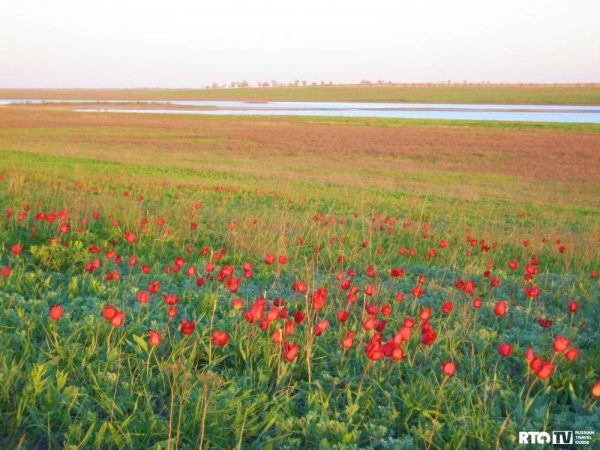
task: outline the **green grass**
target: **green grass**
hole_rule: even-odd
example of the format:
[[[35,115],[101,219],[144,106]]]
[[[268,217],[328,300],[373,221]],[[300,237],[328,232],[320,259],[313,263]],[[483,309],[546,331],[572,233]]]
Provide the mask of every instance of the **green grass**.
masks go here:
[[[596,105],[600,104],[600,89],[598,85],[588,86],[578,86],[566,85],[560,86],[536,85],[528,86],[510,85],[442,86],[438,85],[432,86],[425,85],[413,86],[402,85],[374,86],[340,85],[342,86],[320,86],[269,88],[221,89],[116,89],[96,90],[92,89],[22,90],[0,89],[0,98],[9,99],[82,99],[101,100],[105,99],[120,100],[235,100],[252,102],[271,101],[340,101],[363,102],[450,103],[499,104],[529,104],[550,105],[555,104]]]
[[[195,138],[208,146],[232,145],[233,138],[193,136],[186,127],[157,128],[155,134],[124,124],[119,128],[64,126],[39,130],[29,123],[25,129],[4,129],[0,165],[0,266],[11,269],[0,281],[0,447],[30,449],[204,448],[467,449],[519,448],[518,431],[597,430],[600,423],[600,404],[590,391],[600,377],[600,282],[591,275],[600,268],[598,204],[580,200],[584,187],[550,180],[530,184],[515,175],[477,172],[477,164],[468,175],[427,165],[427,169],[398,171],[368,164],[378,157],[365,154],[349,165],[323,167],[324,155],[307,165],[276,153],[264,156],[262,173],[241,171],[242,159],[226,159],[236,149],[206,154],[232,171],[209,166],[198,153],[179,148]],[[385,356],[375,362],[367,358],[364,345],[373,341],[375,330],[364,330],[366,304],[382,308],[387,303],[391,315],[376,314],[376,321],[387,320],[382,343],[392,340],[409,316],[416,321],[410,339],[400,344],[407,358],[397,362]],[[277,298],[283,300],[289,319],[277,318],[265,331],[243,318],[260,295],[267,298],[269,311]],[[284,341],[299,345],[298,357],[288,363],[272,339],[275,329],[282,330],[297,310],[308,315]],[[524,356],[530,346],[543,361],[553,361],[555,372],[546,380],[538,380]],[[559,333],[581,352],[573,362],[554,352],[552,343]],[[433,308],[429,323],[438,335],[432,346],[421,344],[421,311]],[[553,192],[564,189],[565,203],[537,200],[527,194],[532,187]],[[101,314],[108,304],[126,313],[123,325],[115,328]],[[217,273],[230,264],[241,283],[234,293]],[[161,289],[144,305],[136,295],[158,280]],[[313,308],[311,294],[321,287],[329,291],[323,309]],[[176,318],[168,318],[164,294],[179,296]],[[538,272],[531,283],[524,281],[525,265],[537,260]],[[212,343],[213,331],[227,332],[230,341],[223,348]],[[196,321],[195,331],[189,337],[180,333],[182,319]],[[532,284],[541,288],[539,298],[530,301],[522,289]],[[345,352],[340,343],[348,331],[354,331],[355,345]],[[286,264],[265,264],[266,253],[290,258]],[[442,362],[453,361],[458,369],[452,377],[442,375]],[[48,314],[53,305],[61,305],[66,313],[55,323]],[[473,280],[476,289],[468,293],[455,287],[458,280]],[[160,333],[163,341],[156,348],[148,344],[149,329]],[[320,337],[313,334],[313,327],[325,318],[331,325]],[[354,300],[341,286],[338,274],[358,290]],[[165,148],[174,141],[179,142],[167,159],[150,149]],[[507,315],[498,318],[493,311],[499,301],[508,302]],[[497,350],[505,342],[515,348],[510,356],[502,359]],[[422,297],[411,295],[420,275],[425,277]],[[293,292],[295,280],[308,284],[307,293]],[[230,125],[225,118],[191,123]],[[253,276],[244,278],[243,264],[252,263]],[[404,277],[392,278],[390,269],[405,268]],[[349,311],[348,322],[338,322],[338,311]],[[540,317],[554,321],[549,329],[539,326]],[[98,258],[101,266],[90,272],[85,266]],[[128,231],[138,236],[132,245],[123,238]],[[455,305],[449,314],[440,309],[447,300]],[[242,298],[242,310],[232,308],[234,298]],[[599,189],[596,180],[590,180],[587,193]],[[570,313],[569,303],[578,301],[579,311]],[[471,306],[476,297],[483,301],[480,310]],[[366,294],[368,285],[376,286],[373,297]],[[185,260],[176,272],[176,257]],[[11,251],[19,243],[23,253]],[[303,177],[287,178],[298,171]],[[119,280],[106,279],[116,272]],[[128,264],[134,254],[138,264]]]

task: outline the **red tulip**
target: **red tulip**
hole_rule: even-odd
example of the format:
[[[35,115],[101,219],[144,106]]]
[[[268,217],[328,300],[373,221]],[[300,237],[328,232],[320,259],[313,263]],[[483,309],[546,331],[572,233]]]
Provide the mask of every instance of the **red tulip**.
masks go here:
[[[505,343],[506,344],[502,344],[498,349],[498,352],[500,356],[504,357],[508,357],[513,351],[514,350],[509,344]]]
[[[56,305],[51,308],[49,313],[52,320],[57,321],[61,318],[64,313],[64,309],[60,305]]]
[[[442,369],[443,374],[449,377],[453,376],[456,370],[456,366],[454,362],[446,361],[447,362],[443,362]]]
[[[265,300],[260,297],[255,303],[251,305],[250,310],[244,313],[244,317],[247,322],[252,323],[262,320],[264,316],[264,310],[266,306]]]
[[[525,286],[523,290],[525,294],[529,299],[533,299],[538,297],[541,291],[539,287],[534,286],[528,287],[530,286]]]
[[[285,343],[284,353],[284,357],[286,361],[290,362],[294,361],[297,356],[298,352],[299,345],[297,344],[291,344],[288,342]]]
[[[125,314],[124,313],[119,311],[110,321],[112,326],[116,328],[120,327],[123,323],[124,322]]]
[[[545,319],[539,318],[538,321],[539,325],[543,327],[543,328],[547,328],[551,326],[553,323],[553,321],[549,319]]]
[[[404,299],[404,293],[400,292],[399,291],[396,295],[396,301],[398,302],[402,302]]]
[[[502,301],[503,302],[497,302],[494,309],[494,314],[500,317],[505,315],[506,314],[507,306],[506,302]]]
[[[269,253],[265,256],[264,260],[267,265],[269,265],[273,264],[275,260],[275,256],[273,254]]]
[[[4,278],[6,278],[10,275],[11,271],[10,267],[6,266],[2,269],[1,273]]]
[[[364,321],[362,325],[364,330],[366,331],[370,331],[375,328],[376,323],[377,325],[377,320],[375,316],[369,315]]]
[[[595,385],[591,388],[591,392],[594,397],[600,397],[600,380],[598,380]]]
[[[184,319],[182,320],[181,329],[181,333],[185,334],[186,335],[190,335],[194,332],[195,328],[195,322],[193,321],[188,321]]]
[[[237,310],[243,308],[243,303],[242,299],[238,298],[234,298],[232,302],[232,307]]]
[[[423,308],[421,312],[420,313],[420,319],[425,322],[428,321],[431,316],[432,310],[431,308]]]
[[[500,283],[500,279],[498,278],[492,278],[491,282],[491,286],[493,287],[497,287]]]
[[[12,246],[11,250],[13,254],[18,256],[19,255],[22,253],[22,247],[20,243]]]
[[[159,333],[154,331],[150,331],[148,341],[151,345],[155,347],[159,345],[161,343],[162,337]]]
[[[518,266],[517,262],[513,260],[513,261],[510,262],[509,265],[508,265],[511,270],[515,270],[519,267]]]
[[[569,308],[570,312],[574,313],[578,311],[579,306],[578,302],[574,301],[569,304]]]
[[[300,281],[295,281],[293,285],[293,288],[296,292],[301,293],[306,293],[308,290],[308,286],[304,283]]]
[[[103,309],[102,314],[105,320],[112,320],[118,312],[118,310],[111,305],[108,305]]]
[[[320,288],[313,294],[312,299],[312,305],[315,310],[319,310],[322,309],[327,299],[328,291],[322,288]]]
[[[452,302],[446,301],[442,307],[442,311],[446,314],[450,313],[452,310],[454,306],[454,305]]]
[[[366,354],[369,359],[373,361],[376,361],[380,359],[384,356],[383,349],[382,345],[378,342],[375,341],[368,344],[366,344]]]
[[[437,333],[432,329],[428,330],[422,334],[421,339],[422,343],[425,345],[432,345],[435,341],[437,337]]]
[[[375,326],[375,330],[380,333],[383,333],[385,329],[387,324],[386,320],[380,320]]]
[[[531,369],[535,371],[541,366],[542,362],[542,361],[539,357],[535,356],[534,356],[529,365]]]
[[[560,335],[556,335],[554,342],[553,347],[556,353],[563,353],[569,346],[571,342],[571,341],[566,339]]]
[[[350,312],[341,310],[341,311],[338,312],[337,316],[337,320],[342,323],[347,321],[349,317],[349,313]]]
[[[386,304],[384,304],[383,306],[382,304],[381,312],[384,317],[388,317],[392,314],[392,310],[390,305]]]
[[[238,290],[241,279],[238,277],[235,278],[230,278],[226,279],[225,283],[228,289],[231,293],[236,293]]]
[[[294,333],[295,329],[295,323],[291,321],[287,321],[285,324],[284,328],[284,332],[288,335],[290,335]]]
[[[278,261],[280,262],[278,263],[283,265],[288,263],[288,257],[285,255],[280,255]]]
[[[375,292],[376,287],[374,286],[376,285],[367,285],[365,290],[365,294],[369,296],[373,296]]]
[[[354,335],[352,331],[348,331],[345,338],[343,339],[342,343],[342,347],[346,350],[347,350],[353,347],[354,343]]]
[[[391,354],[391,358],[396,361],[400,361],[405,359],[407,357],[406,356],[403,351],[401,346],[397,345],[394,345]]]
[[[220,346],[226,346],[229,341],[229,337],[227,333],[225,332],[214,331],[212,335],[212,340],[215,345]]]
[[[532,347],[529,347],[526,352],[525,357],[526,360],[531,361],[533,360],[535,356],[533,351]]]
[[[321,335],[328,329],[329,325],[329,321],[327,320],[322,320],[315,326],[313,330],[313,334],[316,336],[320,336]]]
[[[579,350],[576,348],[570,348],[565,354],[566,359],[570,361],[571,361],[575,360],[578,356],[579,354]]]
[[[277,320],[279,317],[279,310],[277,307],[273,306],[274,307],[271,307],[267,314],[266,318],[269,322],[273,322]]]
[[[140,291],[137,295],[137,299],[139,303],[143,304],[148,302],[150,299],[150,295],[148,292],[144,291]]]
[[[551,362],[544,362],[537,368],[536,372],[536,376],[540,379],[544,380],[550,377],[553,372],[554,368],[554,367]]]
[[[131,232],[127,232],[124,236],[125,240],[129,243],[132,244],[137,240],[137,238],[135,234]]]
[[[273,334],[272,337],[272,339],[275,344],[280,344],[282,341],[283,343],[283,334],[281,330],[280,329],[276,329]]]
[[[297,324],[302,324],[305,320],[306,313],[300,311],[296,311],[294,314],[294,322]]]
[[[151,294],[157,294],[160,288],[160,283],[157,281],[150,283],[148,290]]]
[[[482,300],[479,298],[475,298],[473,302],[473,307],[477,309],[481,308],[482,304]]]
[[[416,286],[411,290],[411,293],[414,297],[418,297],[417,298],[422,296],[424,292],[423,288],[420,286]]]
[[[177,315],[177,308],[173,306],[169,308],[167,313],[168,317],[173,318],[175,318]]]
[[[173,294],[163,294],[162,296],[165,303],[170,306],[173,306],[179,302],[180,298],[176,296]]]

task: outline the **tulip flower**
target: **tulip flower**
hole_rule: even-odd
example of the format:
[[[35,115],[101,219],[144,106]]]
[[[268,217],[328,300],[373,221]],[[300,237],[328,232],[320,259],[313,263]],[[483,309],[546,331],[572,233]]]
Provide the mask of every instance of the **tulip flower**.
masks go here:
[[[225,332],[214,331],[212,335],[212,340],[215,345],[220,346],[226,346],[229,341],[229,337],[227,333]]]
[[[159,333],[154,331],[150,331],[148,341],[151,345],[155,347],[159,345],[161,343],[162,337]]]
[[[576,348],[570,348],[565,354],[565,358],[570,361],[571,361],[575,360],[578,356],[579,354],[579,350]]]
[[[509,344],[505,343],[506,344],[502,344],[498,349],[498,352],[500,356],[504,357],[508,357],[513,351],[514,350]]]
[[[299,345],[297,344],[291,344],[288,342],[285,343],[284,353],[284,357],[286,361],[290,362],[294,361],[297,356],[298,352]]]
[[[342,347],[346,350],[347,350],[353,347],[354,343],[354,335],[352,331],[348,331],[345,338],[343,339],[342,343]]]
[[[195,328],[195,322],[193,321],[188,321],[184,319],[182,320],[181,329],[181,333],[186,335],[190,335],[194,332]]]
[[[595,385],[591,388],[591,392],[594,397],[600,397],[600,380],[598,380]]]
[[[554,349],[556,353],[563,353],[569,346],[571,342],[571,341],[566,339],[560,335],[557,335],[554,341],[553,346]]]
[[[64,313],[64,309],[60,305],[56,305],[51,308],[49,313],[50,317],[53,321],[57,321],[61,318]]]
[[[538,367],[536,371],[536,375],[539,379],[544,380],[550,377],[553,372],[554,368],[553,364],[550,362],[544,362]]]
[[[103,318],[106,320],[112,320],[118,312],[118,310],[111,305],[108,305],[103,309],[102,314]]]
[[[123,323],[124,322],[125,314],[124,313],[119,311],[115,315],[110,321],[112,326],[116,328],[120,327]]]
[[[318,310],[322,309],[327,299],[328,291],[322,288],[319,288],[312,296],[312,305],[315,310]]]
[[[502,301],[503,302],[497,302],[494,309],[494,314],[497,316],[501,317],[505,315],[506,314],[507,306],[506,302]]]
[[[443,374],[449,377],[453,376],[456,370],[456,366],[454,362],[446,361],[447,362],[443,362],[442,369]]]

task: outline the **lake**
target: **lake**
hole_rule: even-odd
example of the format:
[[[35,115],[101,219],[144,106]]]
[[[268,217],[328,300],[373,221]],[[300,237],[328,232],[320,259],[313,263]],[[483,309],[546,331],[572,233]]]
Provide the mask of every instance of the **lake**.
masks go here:
[[[134,113],[157,114],[231,115],[292,116],[357,117],[415,119],[470,120],[574,123],[600,123],[600,106],[538,105],[503,105],[384,103],[320,102],[270,102],[258,103],[235,101],[134,101],[112,100],[104,101],[82,100],[0,100],[0,104],[27,104],[62,103],[73,104],[75,111],[86,112]],[[80,104],[94,104],[84,108],[76,107]],[[165,109],[166,105],[179,109]],[[137,108],[128,108],[129,103]]]

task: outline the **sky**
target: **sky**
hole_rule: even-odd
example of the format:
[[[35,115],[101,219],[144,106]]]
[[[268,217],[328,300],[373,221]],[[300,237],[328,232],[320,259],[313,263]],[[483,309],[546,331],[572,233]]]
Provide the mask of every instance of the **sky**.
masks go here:
[[[161,0],[6,0],[0,9],[0,88],[200,88],[215,82],[221,84],[246,80],[252,85],[260,81],[287,83],[298,79],[310,82],[357,83],[363,80],[408,83],[426,82],[569,83],[600,82],[600,0],[368,0],[308,0],[291,2],[286,0]]]

